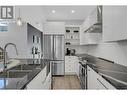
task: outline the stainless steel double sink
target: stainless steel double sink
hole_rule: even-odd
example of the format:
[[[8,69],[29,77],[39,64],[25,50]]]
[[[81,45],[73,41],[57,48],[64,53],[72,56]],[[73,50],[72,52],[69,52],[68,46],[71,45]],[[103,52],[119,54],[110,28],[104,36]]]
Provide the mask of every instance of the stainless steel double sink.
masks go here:
[[[6,71],[6,74],[5,72],[1,72],[0,74],[0,78],[21,78],[32,72],[34,69],[39,69],[40,68],[40,64],[20,64],[22,65],[18,65]]]

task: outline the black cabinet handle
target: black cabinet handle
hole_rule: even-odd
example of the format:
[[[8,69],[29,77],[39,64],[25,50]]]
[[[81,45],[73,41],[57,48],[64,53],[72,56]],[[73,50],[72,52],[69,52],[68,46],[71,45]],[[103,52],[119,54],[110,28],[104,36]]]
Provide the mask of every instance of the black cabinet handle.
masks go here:
[[[99,80],[101,79],[97,78],[98,82],[102,84],[107,90],[108,88]]]

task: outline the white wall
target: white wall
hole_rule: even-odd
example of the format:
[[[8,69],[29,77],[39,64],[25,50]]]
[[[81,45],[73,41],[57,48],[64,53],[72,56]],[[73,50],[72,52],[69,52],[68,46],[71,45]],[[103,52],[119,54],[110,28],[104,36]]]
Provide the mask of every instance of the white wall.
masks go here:
[[[17,18],[19,15],[19,7],[20,9],[21,18],[22,18],[24,22],[28,22],[34,26],[35,27],[42,31],[43,31],[43,23],[45,23],[46,19],[45,17],[41,6],[16,6],[15,9],[16,10],[15,17]]]
[[[0,32],[0,47],[4,47],[6,43],[11,42],[16,44],[18,49],[19,54],[18,57],[20,58],[24,58],[28,55],[26,54],[27,52],[27,34],[26,30],[27,32],[26,22],[30,23],[31,24],[38,29],[42,31],[43,31],[43,23],[45,23],[46,19],[43,13],[42,7],[40,6],[15,6],[15,20],[16,20],[18,16],[19,18],[19,9],[20,7],[20,11],[21,17],[22,19],[25,24],[22,25],[24,26],[19,27],[15,24],[17,23],[9,24],[9,28],[7,29],[10,29],[6,32]],[[15,56],[15,52],[13,47],[11,45],[8,49],[9,55],[10,56],[14,57]]]
[[[19,27],[14,23],[10,23],[9,25],[8,23],[8,31],[6,32],[0,32],[0,47],[4,48],[5,44],[9,43],[13,43],[16,44],[18,51],[19,54],[18,57],[22,57],[21,58],[26,56],[27,50],[27,30],[26,32],[27,29],[26,24],[23,24],[23,26]],[[17,57],[13,46],[9,46],[8,48],[7,46],[7,49],[9,57]]]
[[[83,20],[68,20],[70,21],[65,21],[65,25],[82,25],[83,24]]]
[[[44,25],[44,34],[65,34],[65,23],[63,22],[46,22]]]
[[[85,51],[82,52],[86,53],[99,57],[114,61],[115,62],[119,64],[127,66],[127,41],[121,41],[119,42],[115,42],[105,43],[101,43],[98,45],[85,46],[83,47]]]

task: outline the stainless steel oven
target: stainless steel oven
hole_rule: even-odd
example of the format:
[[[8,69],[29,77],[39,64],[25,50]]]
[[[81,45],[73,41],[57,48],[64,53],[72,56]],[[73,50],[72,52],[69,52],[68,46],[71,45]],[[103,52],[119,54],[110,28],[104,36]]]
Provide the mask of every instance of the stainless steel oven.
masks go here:
[[[80,84],[82,89],[87,89],[87,65],[85,64],[82,63],[84,62],[79,62],[80,64],[79,70]]]

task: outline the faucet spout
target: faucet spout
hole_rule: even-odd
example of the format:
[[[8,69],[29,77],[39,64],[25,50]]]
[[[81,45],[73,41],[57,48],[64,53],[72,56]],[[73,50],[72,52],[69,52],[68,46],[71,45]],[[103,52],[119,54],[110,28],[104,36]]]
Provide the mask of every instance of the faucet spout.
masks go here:
[[[4,57],[3,51],[4,53],[4,50],[1,46],[0,49],[0,56],[1,56],[3,57],[0,57],[0,61],[2,61],[4,59],[3,55]]]
[[[7,55],[6,52],[6,48],[10,45],[14,46],[16,53],[18,56],[18,51],[16,45],[13,43],[7,43],[4,48],[4,70],[6,70],[7,66],[7,61],[6,63],[7,58],[6,60]]]
[[[2,52],[4,50],[1,46],[0,49]]]

